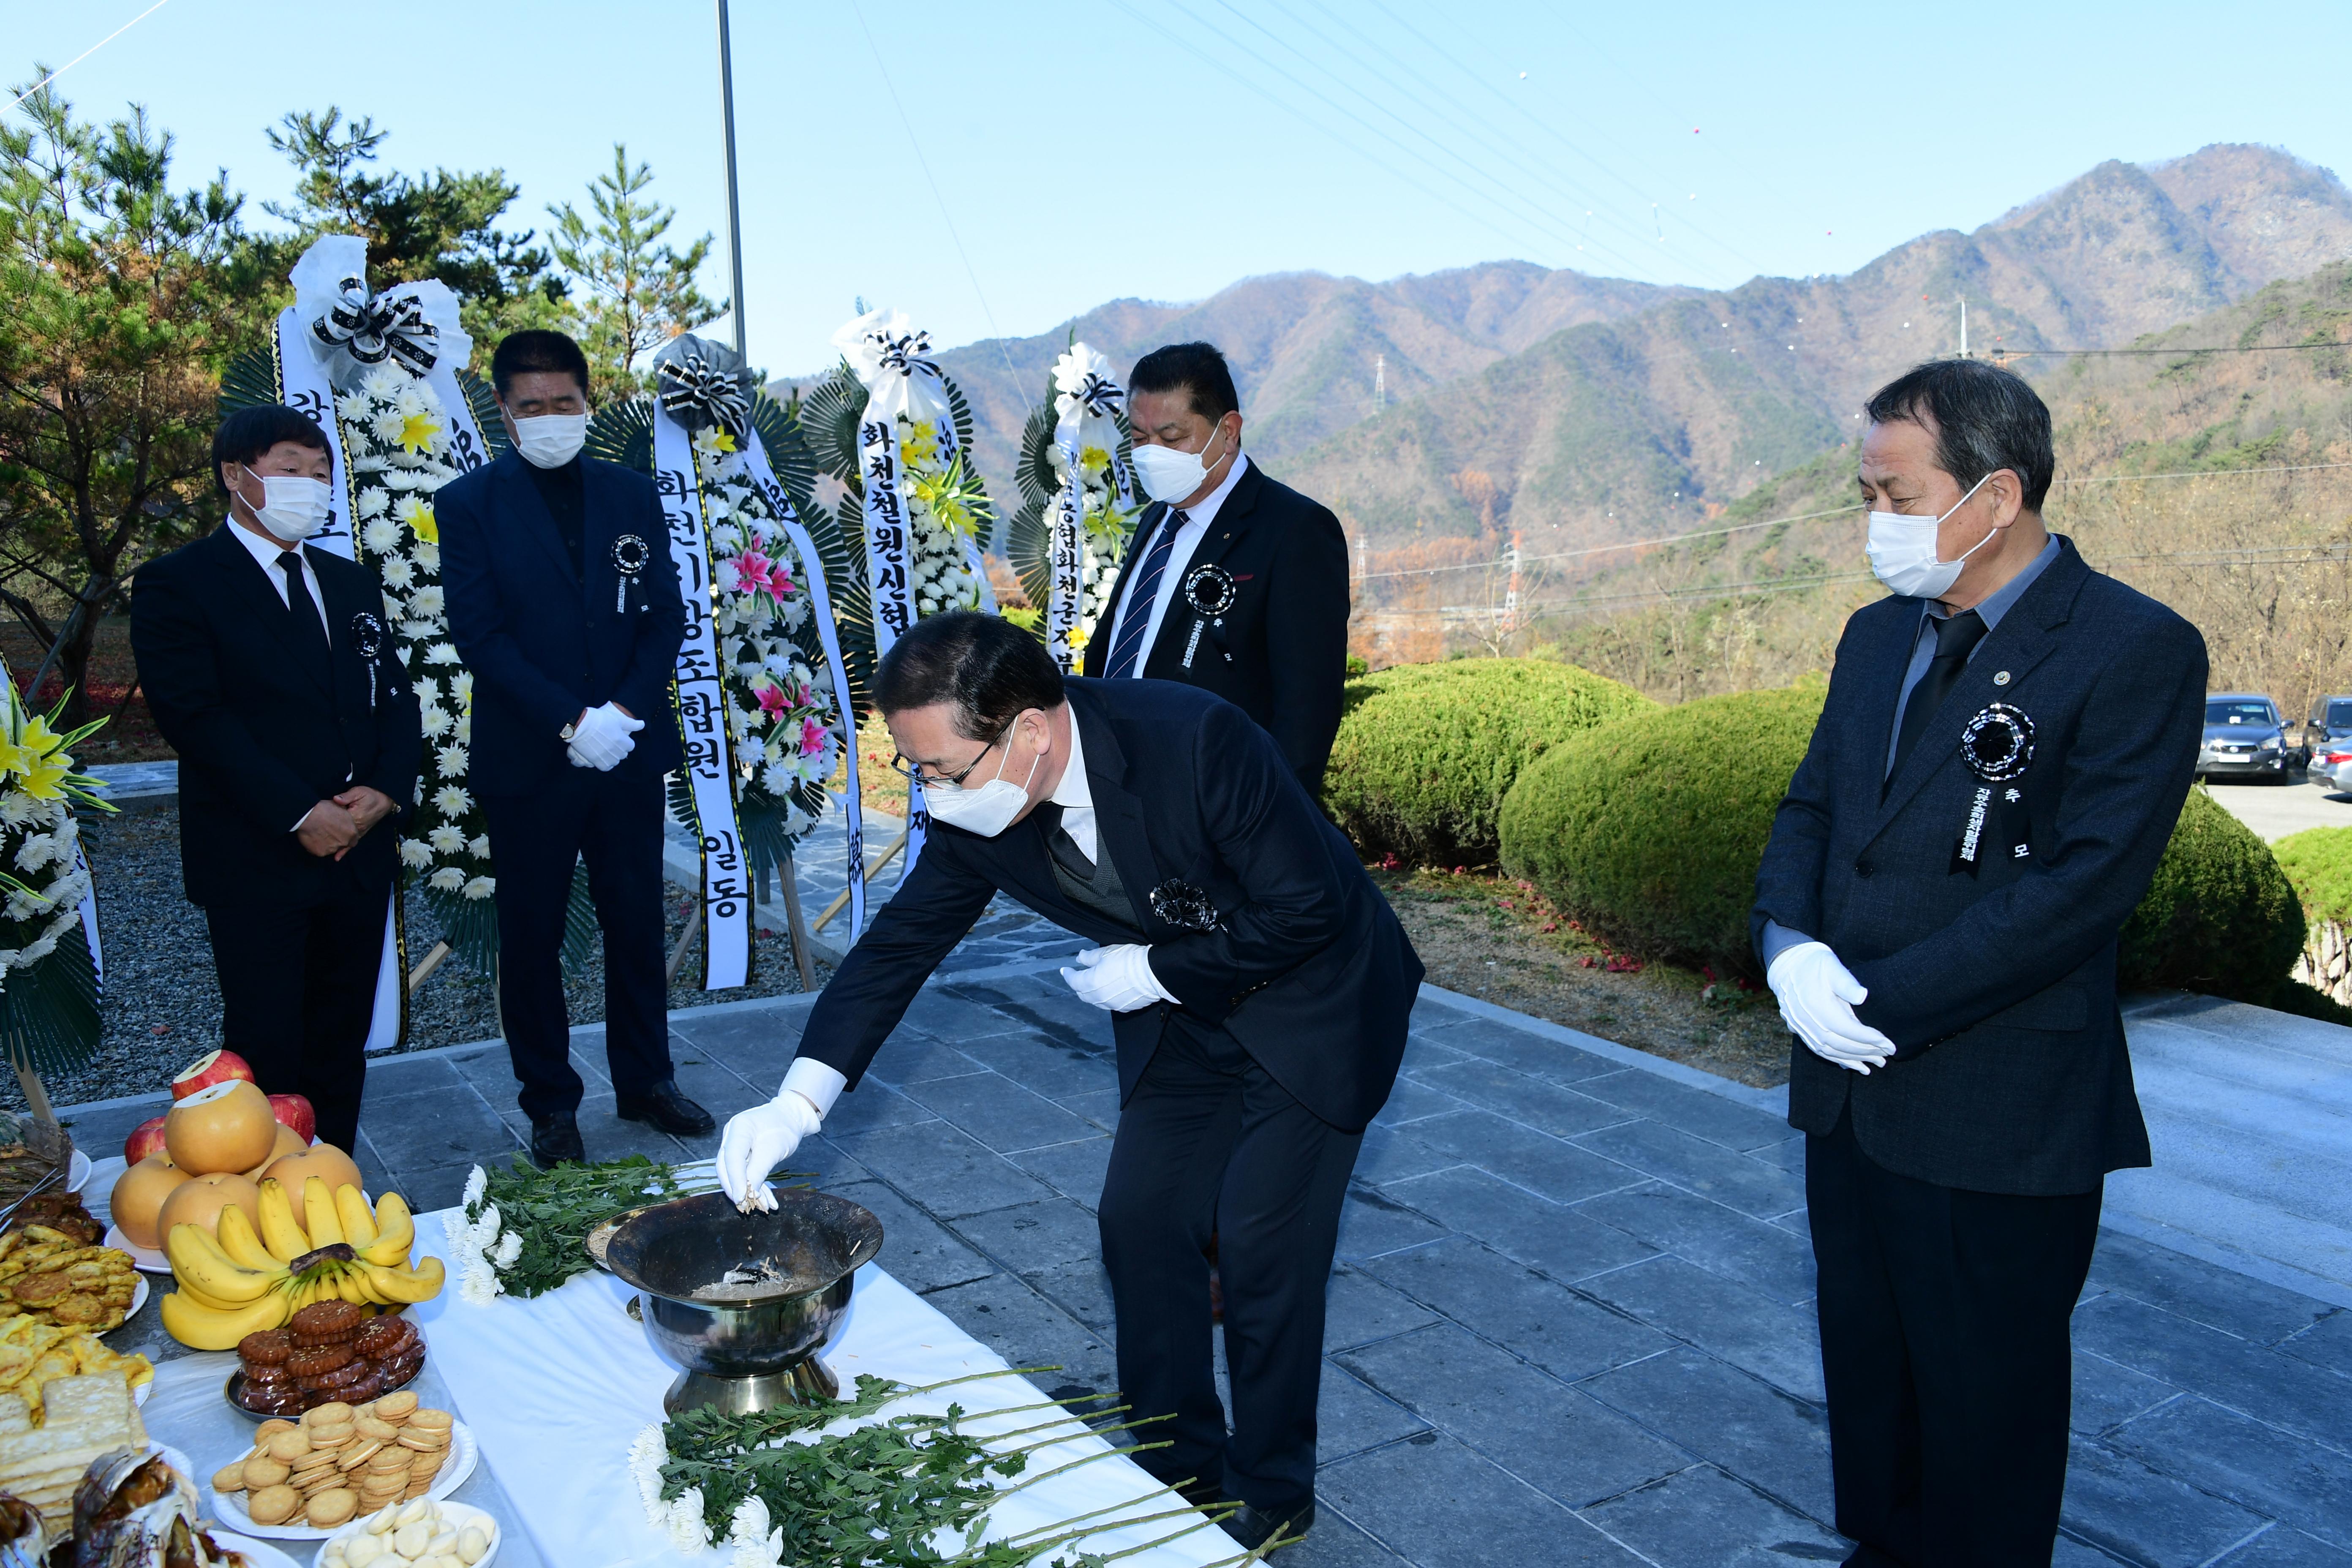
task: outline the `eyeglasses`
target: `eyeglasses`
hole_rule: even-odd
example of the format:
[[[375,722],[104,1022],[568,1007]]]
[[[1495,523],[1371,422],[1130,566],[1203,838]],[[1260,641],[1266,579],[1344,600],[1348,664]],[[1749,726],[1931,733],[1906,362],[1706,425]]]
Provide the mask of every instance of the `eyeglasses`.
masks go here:
[[[1009,738],[1021,715],[1016,714],[999,734],[964,768],[950,773],[924,772],[922,764],[911,763],[901,753],[894,752],[889,764],[893,771],[911,782],[927,786],[944,785],[960,789],[963,783],[984,761],[990,752],[998,748]]]

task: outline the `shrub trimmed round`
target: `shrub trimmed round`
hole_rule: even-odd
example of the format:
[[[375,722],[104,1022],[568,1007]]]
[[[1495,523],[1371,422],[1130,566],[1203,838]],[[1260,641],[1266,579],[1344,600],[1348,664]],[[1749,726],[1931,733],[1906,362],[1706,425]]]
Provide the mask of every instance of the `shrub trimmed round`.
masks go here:
[[[1827,689],[1812,686],[1705,698],[1607,725],[1566,740],[1524,771],[1503,805],[1498,825],[1505,871],[1528,880],[1597,934],[1635,953],[1757,973],[1748,932],[1757,873],[1776,812],[1820,718]]]
[[[2293,834],[2270,847],[2274,858],[2299,897],[2306,921],[2314,925],[2324,921],[2352,927],[2352,827],[2321,827]]]
[[[2168,986],[2264,1004],[2284,984],[2305,943],[2304,905],[2271,848],[2201,788],[2190,790],[2147,892],[2123,928],[2119,941],[2118,984],[2126,990]]]
[[[1496,816],[1504,797],[1526,766],[1568,737],[1656,705],[1633,689],[1554,659],[1481,658],[1391,668],[1351,683],[1326,776],[1324,802],[1339,826],[1368,857],[1392,852],[1411,862],[1443,865],[1489,862],[1497,851]]]

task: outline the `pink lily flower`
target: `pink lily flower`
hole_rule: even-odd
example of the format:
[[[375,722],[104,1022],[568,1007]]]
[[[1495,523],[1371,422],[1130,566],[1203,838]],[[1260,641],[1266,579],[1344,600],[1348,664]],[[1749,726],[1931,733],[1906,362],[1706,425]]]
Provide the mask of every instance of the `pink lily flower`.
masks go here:
[[[827,732],[825,727],[814,716],[803,718],[801,742],[801,754],[804,756],[816,755],[822,752]]]
[[[790,706],[786,694],[781,688],[773,684],[765,684],[757,689],[757,697],[763,715],[772,721],[782,717]]]

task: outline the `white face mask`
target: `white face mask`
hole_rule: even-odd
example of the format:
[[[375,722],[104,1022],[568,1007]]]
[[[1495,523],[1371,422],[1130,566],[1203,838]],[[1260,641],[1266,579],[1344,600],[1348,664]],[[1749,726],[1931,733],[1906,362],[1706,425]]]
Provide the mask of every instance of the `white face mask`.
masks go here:
[[[1873,510],[1868,515],[1867,555],[1874,575],[1896,595],[1939,599],[1958,579],[1967,559],[2000,531],[1995,528],[1954,562],[1938,560],[1937,537],[1940,523],[1957,511],[1992,476],[1989,474],[1973,485],[1956,506],[1938,517],[1927,517]]]
[[[1027,782],[1034,777],[1039,756],[1034,755],[1028,778],[1017,785],[1001,776],[1010,756],[1009,733],[997,775],[976,790],[941,783],[926,783],[923,787],[924,799],[931,818],[984,837],[993,837],[1009,826],[1028,804]]]
[[[586,414],[555,415],[513,419],[517,448],[525,460],[541,468],[552,468],[567,464],[578,456],[583,447],[590,419]]]
[[[264,487],[264,504],[257,508],[247,502],[256,520],[274,538],[290,547],[318,532],[331,511],[331,491],[327,482],[305,477],[260,475],[247,468],[247,474]]]
[[[1136,444],[1131,451],[1138,479],[1148,499],[1174,505],[1183,500],[1202,487],[1214,465],[1208,453],[1215,447],[1221,423],[1212,429],[1211,437],[1202,452],[1195,454],[1157,445]]]

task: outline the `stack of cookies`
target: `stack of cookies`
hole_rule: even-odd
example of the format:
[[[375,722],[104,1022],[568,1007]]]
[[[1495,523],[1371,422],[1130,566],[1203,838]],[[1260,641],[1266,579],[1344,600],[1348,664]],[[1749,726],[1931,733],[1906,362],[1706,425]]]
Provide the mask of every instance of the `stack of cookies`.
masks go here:
[[[298,1422],[273,1419],[260,1426],[253,1450],[216,1472],[212,1480],[215,1493],[246,1492],[248,1514],[257,1524],[277,1525],[300,1518],[313,1527],[334,1528],[394,1502],[425,1496],[447,1457],[454,1420],[447,1411],[420,1408],[415,1393],[403,1391],[359,1407],[335,1401],[309,1409]]]

